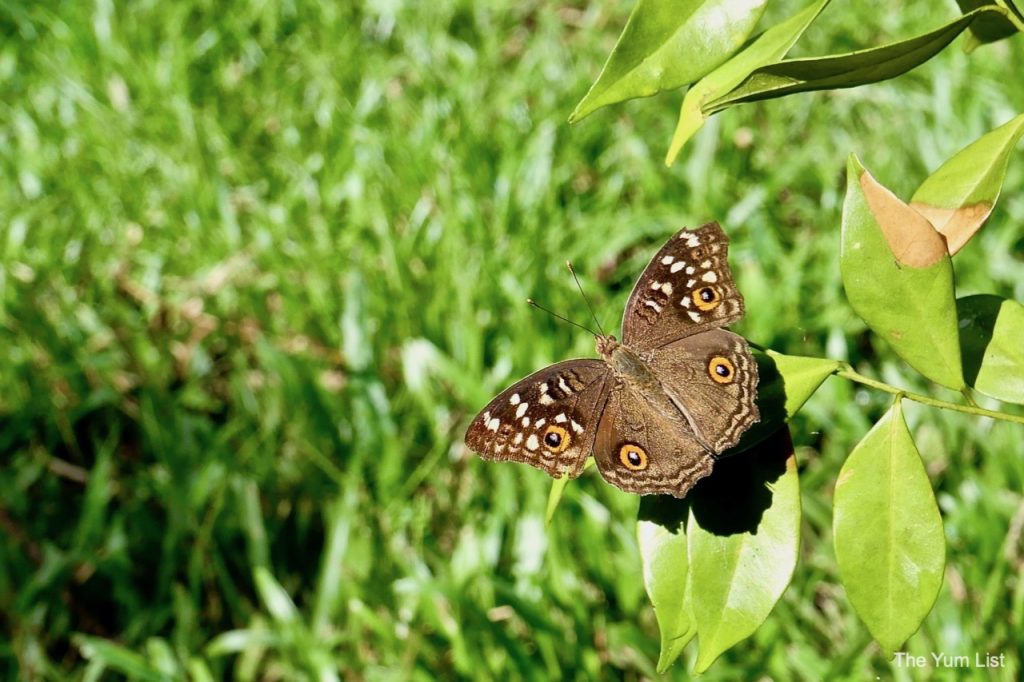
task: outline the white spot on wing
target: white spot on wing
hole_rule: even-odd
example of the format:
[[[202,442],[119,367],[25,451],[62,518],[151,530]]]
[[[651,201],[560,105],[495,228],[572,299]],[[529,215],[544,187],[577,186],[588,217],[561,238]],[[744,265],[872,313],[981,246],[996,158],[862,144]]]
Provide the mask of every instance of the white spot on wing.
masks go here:
[[[516,417],[519,418],[523,416],[526,412],[529,406],[529,403],[521,403],[518,407],[516,413]]]
[[[687,240],[687,246],[692,248],[696,247],[700,245],[700,241],[698,237],[694,236]]]
[[[709,260],[704,260],[699,266],[703,269],[707,269],[711,267],[711,261]]]
[[[527,449],[533,451],[537,450],[539,446],[539,442],[536,434],[531,434],[527,440],[526,445]]]
[[[545,405],[551,405],[554,401],[550,396],[543,392],[539,399],[540,404]]]
[[[511,396],[510,401],[511,405],[515,405],[519,404],[521,399],[519,394],[517,393],[516,393]]]
[[[684,231],[680,233],[680,239],[687,239],[692,238],[694,237],[694,233],[688,231]]]
[[[645,305],[652,308],[656,312],[660,313],[662,311],[662,307],[653,300],[649,299],[645,301]]]
[[[497,431],[501,421],[497,418],[492,418],[487,425],[487,429],[493,431]]]
[[[541,427],[546,423],[546,419],[541,419],[537,420],[536,425],[539,429]]]
[[[673,290],[672,284],[667,282],[662,285],[662,291],[666,296],[670,296],[672,294]]]
[[[670,273],[675,273],[684,268],[686,262],[680,261],[673,264],[670,269]]]
[[[517,446],[521,444],[523,440],[523,436],[522,432],[517,432],[514,439],[513,444]]]
[[[691,278],[692,279],[688,280],[686,287],[691,288],[696,284],[696,280]]]
[[[661,263],[664,265],[670,265],[674,261],[674,257],[670,255],[667,255],[661,259]]]
[[[521,423],[523,427],[528,427],[530,424],[530,418],[528,417],[523,417]]]
[[[686,273],[690,275],[692,275],[695,271],[694,267],[691,266],[686,268]]]
[[[718,279],[717,274],[713,271],[709,271],[703,274],[702,279],[704,282],[715,283]]]
[[[564,393],[569,394],[573,393],[572,389],[569,386],[565,381],[563,377],[560,376],[558,382],[559,387]]]
[[[661,282],[655,281],[650,285],[650,289],[656,291],[657,291],[661,288],[662,284]]]
[[[563,413],[561,413],[555,417],[555,422],[558,423],[563,423],[567,421],[567,416]]]
[[[573,431],[577,433],[582,433],[584,429],[583,428],[583,427],[574,420],[570,420]]]
[[[690,298],[688,297],[687,297],[680,300],[680,304],[684,307],[689,308],[691,304]]]
[[[696,322],[700,321],[701,317],[702,316],[698,313],[694,311],[690,311],[688,314],[691,319],[695,322]]]

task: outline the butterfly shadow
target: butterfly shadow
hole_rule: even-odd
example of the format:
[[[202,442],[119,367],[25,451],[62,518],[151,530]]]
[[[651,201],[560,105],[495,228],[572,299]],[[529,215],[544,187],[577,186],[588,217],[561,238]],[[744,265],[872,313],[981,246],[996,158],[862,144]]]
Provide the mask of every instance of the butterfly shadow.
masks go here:
[[[715,535],[730,535],[748,533],[756,535],[765,511],[771,507],[773,500],[772,485],[785,473],[788,459],[794,453],[788,426],[783,425],[775,433],[736,455],[716,461],[712,474],[698,482],[686,498],[680,499],[665,495],[645,497],[640,506],[639,520],[653,522],[674,533],[686,527],[691,510],[695,522],[703,529]]]

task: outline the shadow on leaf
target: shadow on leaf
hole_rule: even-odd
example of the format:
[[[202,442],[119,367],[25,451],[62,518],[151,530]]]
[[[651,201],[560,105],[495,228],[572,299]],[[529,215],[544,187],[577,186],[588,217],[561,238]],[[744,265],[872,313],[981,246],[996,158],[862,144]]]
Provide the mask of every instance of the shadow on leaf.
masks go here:
[[[756,534],[764,513],[772,504],[772,485],[785,473],[788,459],[793,453],[793,446],[788,427],[784,426],[772,435],[746,451],[716,463],[713,473],[695,486],[690,496],[694,517],[700,527],[715,535],[730,535],[740,533]]]
[[[771,487],[786,471],[787,459],[794,453],[788,427],[784,425],[781,429],[742,452],[716,461],[713,473],[698,483],[686,498],[678,499],[668,495],[646,496],[642,499],[638,515],[639,520],[655,523],[674,533],[684,530],[690,509],[700,527],[715,535],[730,535],[747,532],[755,535],[765,511],[772,505],[773,493]]]
[[[992,340],[996,322],[1004,299],[998,296],[984,294],[957,299],[958,316],[960,321],[960,339],[964,377],[967,384],[971,386],[975,385],[987,349]]]
[[[690,497],[680,499],[670,495],[647,495],[642,497],[638,513],[638,521],[653,523],[664,528],[674,534],[684,531],[690,508]]]

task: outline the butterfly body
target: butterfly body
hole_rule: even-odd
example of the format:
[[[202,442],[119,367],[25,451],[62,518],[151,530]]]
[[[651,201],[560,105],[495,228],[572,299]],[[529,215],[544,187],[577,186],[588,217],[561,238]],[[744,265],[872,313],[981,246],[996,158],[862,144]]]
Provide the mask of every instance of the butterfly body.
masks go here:
[[[561,362],[541,370],[505,389],[474,420],[466,433],[466,444],[485,459],[520,461],[540,468],[553,476],[579,476],[591,451],[602,475],[613,484],[632,493],[685,495],[696,481],[710,473],[715,456],[737,443],[743,432],[759,419],[756,403],[757,369],[745,340],[721,327],[743,315],[742,297],[736,289],[726,262],[728,240],[716,222],[694,230],[682,230],[658,252],[644,271],[631,294],[623,320],[623,342],[612,336],[597,336],[596,349],[601,359],[578,359]]]

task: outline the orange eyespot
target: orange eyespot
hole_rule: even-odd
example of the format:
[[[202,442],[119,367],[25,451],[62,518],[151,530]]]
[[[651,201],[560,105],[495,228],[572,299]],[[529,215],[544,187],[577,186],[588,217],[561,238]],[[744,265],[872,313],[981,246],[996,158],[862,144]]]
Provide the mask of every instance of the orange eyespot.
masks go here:
[[[546,430],[542,440],[545,447],[549,450],[555,453],[561,453],[569,447],[571,441],[571,437],[567,430],[555,424],[550,424]]]
[[[718,292],[714,287],[709,286],[705,286],[697,289],[692,292],[692,299],[699,310],[706,311],[710,311],[719,305],[720,301],[720,296]]]
[[[641,448],[634,444],[625,444],[620,448],[619,459],[626,468],[633,471],[640,471],[646,469],[648,464],[648,458],[646,452]]]
[[[708,375],[716,382],[722,384],[732,383],[734,380],[735,368],[732,362],[726,357],[716,356],[711,358],[708,364]]]

